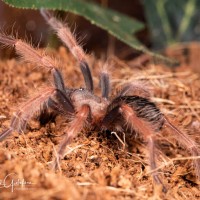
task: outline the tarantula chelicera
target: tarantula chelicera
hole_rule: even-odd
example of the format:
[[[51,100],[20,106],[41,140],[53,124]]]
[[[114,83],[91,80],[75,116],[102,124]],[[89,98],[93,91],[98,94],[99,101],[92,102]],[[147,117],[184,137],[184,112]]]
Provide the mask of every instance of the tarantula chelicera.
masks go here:
[[[14,46],[18,54],[26,61],[33,63],[38,66],[41,66],[51,71],[54,82],[54,86],[45,88],[37,95],[29,100],[23,105],[18,110],[14,115],[11,121],[9,128],[0,134],[0,142],[14,131],[20,132],[24,130],[27,123],[33,115],[45,106],[54,111],[61,114],[70,121],[70,125],[65,131],[64,137],[57,149],[58,158],[54,162],[55,166],[64,156],[66,147],[72,140],[85,126],[93,127],[97,127],[101,130],[124,130],[128,127],[133,132],[138,132],[147,143],[149,155],[149,160],[150,166],[153,171],[152,175],[155,183],[162,184],[161,180],[155,171],[156,167],[155,154],[155,134],[159,132],[165,127],[170,129],[182,146],[183,146],[194,156],[200,156],[200,150],[194,140],[190,138],[187,134],[182,132],[176,128],[150,99],[150,94],[148,90],[139,85],[133,83],[124,86],[118,94],[114,97],[110,97],[110,80],[107,71],[100,72],[100,76],[101,98],[93,93],[93,81],[89,66],[86,60],[86,56],[83,50],[77,43],[68,26],[54,17],[52,13],[43,9],[41,12],[44,18],[71,52],[80,64],[80,68],[85,81],[85,88],[80,88],[70,89],[65,84],[61,73],[55,64],[54,60],[47,55],[40,53],[28,44],[12,36],[8,36],[5,34],[0,33],[0,42],[8,46]],[[200,178],[200,159],[194,159],[194,164],[197,176]]]

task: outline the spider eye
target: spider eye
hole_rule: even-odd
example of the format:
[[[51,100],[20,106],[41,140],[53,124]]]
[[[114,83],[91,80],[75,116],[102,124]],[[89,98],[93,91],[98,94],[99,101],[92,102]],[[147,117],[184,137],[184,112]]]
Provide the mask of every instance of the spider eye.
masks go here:
[[[83,88],[79,88],[79,91],[83,91],[85,89]]]

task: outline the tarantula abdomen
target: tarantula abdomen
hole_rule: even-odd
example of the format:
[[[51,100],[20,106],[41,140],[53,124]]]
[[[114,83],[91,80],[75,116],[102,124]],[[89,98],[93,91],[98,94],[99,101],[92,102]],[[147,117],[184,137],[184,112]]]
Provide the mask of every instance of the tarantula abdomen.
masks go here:
[[[113,112],[112,115],[118,115],[119,118],[120,109],[120,105],[121,105],[125,104],[130,106],[133,110],[137,117],[146,122],[148,122],[155,132],[157,132],[161,130],[164,124],[165,120],[164,121],[164,116],[156,105],[156,104],[152,102],[148,99],[140,96],[120,96],[116,98],[115,98],[111,104],[108,109],[108,111]],[[104,119],[104,123],[106,123],[106,121],[110,121],[108,119]]]

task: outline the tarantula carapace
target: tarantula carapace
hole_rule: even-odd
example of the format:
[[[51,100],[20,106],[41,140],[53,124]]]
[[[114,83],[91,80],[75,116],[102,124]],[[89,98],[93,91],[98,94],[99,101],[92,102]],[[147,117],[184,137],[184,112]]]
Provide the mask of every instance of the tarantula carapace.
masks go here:
[[[85,88],[71,89],[66,86],[60,71],[52,58],[45,54],[40,53],[28,44],[14,37],[1,33],[0,36],[0,42],[7,46],[14,46],[18,54],[26,61],[33,63],[38,66],[41,66],[51,71],[54,82],[54,86],[43,89],[40,93],[23,104],[14,115],[11,121],[9,128],[0,134],[0,142],[14,131],[22,132],[25,128],[27,123],[35,113],[46,107],[56,112],[61,114],[70,121],[70,125],[65,131],[64,137],[57,149],[58,159],[55,159],[54,166],[58,165],[58,160],[62,159],[65,153],[66,146],[70,143],[77,133],[81,131],[85,126],[92,127],[98,127],[98,130],[116,130],[120,131],[131,130],[134,134],[134,131],[139,133],[146,142],[149,154],[149,160],[150,166],[153,171],[152,175],[155,183],[162,184],[161,180],[156,172],[155,136],[159,132],[165,127],[169,128],[176,137],[178,141],[183,146],[194,156],[200,156],[200,151],[197,144],[187,134],[180,131],[173,125],[150,99],[150,92],[142,86],[133,83],[125,85],[115,97],[110,97],[110,81],[108,72],[104,69],[100,74],[101,98],[93,93],[93,81],[89,66],[86,60],[86,56],[83,50],[77,43],[75,39],[67,25],[55,18],[51,12],[45,10],[41,10],[42,15],[61,40],[69,49],[80,64],[80,68],[85,81]],[[200,159],[194,159],[194,164],[197,176],[200,178]]]

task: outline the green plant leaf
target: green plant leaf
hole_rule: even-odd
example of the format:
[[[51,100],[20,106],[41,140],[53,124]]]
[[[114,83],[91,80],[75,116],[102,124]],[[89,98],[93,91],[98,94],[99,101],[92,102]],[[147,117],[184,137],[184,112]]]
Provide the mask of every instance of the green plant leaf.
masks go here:
[[[12,6],[19,8],[39,9],[42,8],[54,10],[56,9],[59,10],[68,11],[82,16],[91,21],[91,23],[96,25],[106,30],[111,34],[128,45],[132,47],[137,50],[147,53],[153,56],[166,63],[174,64],[173,60],[163,57],[162,55],[156,54],[150,51],[141,44],[133,35],[135,33],[143,28],[144,26],[142,23],[134,19],[113,10],[105,8],[93,3],[81,0],[4,0],[4,2]]]
[[[25,8],[38,9],[43,8],[55,10],[56,9],[60,10],[69,11],[82,16],[91,21],[91,23],[96,25],[106,30],[111,34],[129,44],[134,47],[136,45],[141,45],[139,42],[132,34],[140,30],[144,27],[142,23],[136,20],[112,10],[101,7],[93,3],[89,3],[85,1],[73,0],[17,0],[5,0],[6,3],[15,7],[21,8]]]
[[[155,48],[160,49],[173,44],[173,43],[180,42],[199,40],[200,36],[199,25],[199,21],[200,15],[199,11],[200,7],[200,1],[196,0],[178,0],[174,1],[168,0],[143,0],[144,5],[146,12],[147,20],[151,31],[152,39]]]

